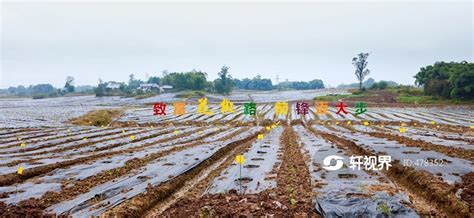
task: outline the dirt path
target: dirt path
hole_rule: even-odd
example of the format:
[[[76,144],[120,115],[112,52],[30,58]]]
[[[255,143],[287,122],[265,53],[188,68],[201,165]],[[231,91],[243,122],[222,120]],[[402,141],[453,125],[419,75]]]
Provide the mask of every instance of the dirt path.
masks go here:
[[[314,196],[312,192],[309,172],[303,158],[297,138],[290,126],[285,126],[285,129],[280,137],[280,142],[282,146],[282,155],[279,160],[282,164],[276,171],[277,188],[267,189],[261,192],[254,194],[239,194],[237,190],[231,190],[225,194],[208,194],[201,196],[195,193],[183,198],[179,200],[168,209],[161,214],[161,216],[230,216],[279,216],[302,217],[318,217],[312,204],[312,199]],[[222,171],[226,167],[219,167],[221,168],[211,173],[204,183],[207,184]],[[233,162],[234,157],[229,157],[226,162],[228,164]],[[204,186],[202,185],[197,189],[203,191]]]

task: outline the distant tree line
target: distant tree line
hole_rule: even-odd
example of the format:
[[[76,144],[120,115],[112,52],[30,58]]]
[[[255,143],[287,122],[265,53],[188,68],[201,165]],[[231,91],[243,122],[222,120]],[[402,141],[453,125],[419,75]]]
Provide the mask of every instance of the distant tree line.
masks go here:
[[[54,88],[51,84],[39,84],[37,85],[31,85],[27,87],[20,85],[16,87],[10,87],[5,90],[6,94],[8,94],[26,97],[42,98],[49,97],[56,97],[60,95],[61,91],[62,90]]]
[[[415,80],[415,84],[422,86],[425,94],[439,97],[455,99],[474,99],[474,63],[469,63],[465,61],[459,63],[453,62],[437,62],[433,65],[422,67],[418,73],[414,76]]]
[[[288,81],[282,82],[277,85],[276,86],[277,89],[290,89],[303,90],[316,89],[320,89],[324,88],[324,84],[322,80],[316,79],[315,79],[308,82],[300,81]]]
[[[237,79],[234,79],[233,82],[236,88],[240,89],[255,90],[269,90],[273,89],[272,81],[269,79],[262,78],[260,75],[257,75],[257,76],[251,79],[247,78],[241,80]]]
[[[393,81],[383,80],[376,82],[373,78],[369,78],[363,82],[362,85],[362,89],[385,89],[385,88],[398,86],[399,84]],[[350,84],[341,84],[336,87],[340,88],[359,88],[360,84],[361,83],[352,83]]]
[[[16,87],[10,87],[6,89],[0,91],[0,92],[4,94],[25,97],[31,97],[35,99],[39,99],[46,98],[62,96],[68,93],[75,92],[74,77],[69,76],[66,78],[66,82],[63,89],[59,89],[54,87],[50,84],[43,84],[31,85],[27,87],[20,85]],[[85,91],[85,87],[81,87],[80,91]]]
[[[164,70],[162,77],[154,76],[151,77],[146,81],[135,79],[134,74],[130,74],[128,83],[122,83],[112,82],[119,85],[118,89],[108,87],[108,82],[104,82],[99,79],[99,84],[95,90],[96,96],[122,95],[129,96],[145,94],[143,90],[139,89],[140,85],[145,83],[161,85],[161,86],[168,85],[173,87],[172,90],[175,91],[191,90],[215,92],[223,94],[229,94],[233,86],[231,74],[228,71],[230,67],[223,66],[218,74],[219,78],[213,81],[207,81],[207,73],[194,70],[187,72],[174,72],[170,73]]]
[[[290,89],[301,90],[316,89],[320,89],[324,88],[324,83],[320,80],[316,79],[308,82],[300,81],[288,81],[282,82],[276,85],[273,85],[271,80],[266,78],[262,78],[259,74],[257,76],[251,79],[247,78],[241,80],[237,79],[233,80],[236,88],[250,90],[269,90],[276,89],[283,90]]]
[[[226,95],[230,93],[235,88],[239,89],[256,90],[289,89],[303,90],[308,89],[320,89],[325,87],[321,80],[314,80],[307,82],[300,81],[296,82],[283,82],[277,85],[273,85],[271,79],[263,78],[259,75],[251,79],[247,78],[241,80],[232,78],[229,71],[230,67],[223,66],[217,74],[218,78],[212,81],[208,81],[207,78],[208,74],[204,72],[194,70],[187,72],[174,72],[170,73],[164,70],[162,77],[154,76],[150,77],[147,81],[144,81],[135,79],[134,74],[130,74],[128,83],[119,83],[121,88],[117,89],[107,88],[107,83],[100,80],[98,87],[96,89],[96,96],[117,95],[131,95],[144,94],[142,90],[138,89],[142,83],[149,83],[161,85],[171,85],[173,91],[193,90],[200,91],[205,91],[218,93]]]

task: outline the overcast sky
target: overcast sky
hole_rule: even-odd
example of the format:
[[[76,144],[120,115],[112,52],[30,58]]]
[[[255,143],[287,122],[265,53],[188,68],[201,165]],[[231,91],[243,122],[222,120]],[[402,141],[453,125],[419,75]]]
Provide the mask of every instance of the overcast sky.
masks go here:
[[[23,3],[3,2],[1,6],[1,62],[0,87],[46,83],[59,87],[63,86],[67,75],[75,76],[76,85],[97,84],[99,77],[104,80],[127,81],[129,74],[134,73],[137,78],[144,79],[148,75],[160,75],[163,70],[174,72],[188,71],[194,69],[207,72],[210,79],[215,79],[222,64],[230,67],[230,73],[235,78],[253,77],[257,74],[273,79],[278,75],[281,80],[301,80],[322,79],[325,83],[333,86],[357,81],[350,61],[358,52],[371,52],[368,68],[373,72],[368,76],[378,80],[392,80],[405,84],[413,84],[413,77],[422,66],[430,65],[437,61],[473,61],[473,5],[471,1],[455,2],[438,1],[369,2],[317,2],[283,3],[268,2],[252,3],[247,2],[235,3],[172,3],[90,2],[76,3],[27,2]]]

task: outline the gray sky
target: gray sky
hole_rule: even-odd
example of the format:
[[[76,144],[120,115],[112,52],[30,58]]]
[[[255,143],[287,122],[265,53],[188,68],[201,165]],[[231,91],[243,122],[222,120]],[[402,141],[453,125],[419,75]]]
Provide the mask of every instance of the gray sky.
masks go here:
[[[301,80],[322,79],[325,83],[333,86],[357,81],[350,60],[358,53],[364,51],[371,52],[368,68],[373,72],[368,76],[380,80],[393,80],[405,84],[413,84],[413,77],[421,67],[439,61],[473,61],[473,5],[471,1],[455,2],[436,1],[370,2],[310,2],[292,3],[272,2],[208,3],[122,2],[89,2],[74,3],[28,2],[23,3],[3,2],[1,6],[1,62],[0,87],[5,88],[9,86],[49,83],[59,87],[63,86],[67,75],[75,76],[76,85],[97,84],[99,78],[105,80],[126,81],[131,73],[142,79],[147,75],[161,75],[162,70],[175,71],[201,70],[208,73],[210,79],[215,79],[222,64],[230,67],[231,75],[235,78],[253,77],[257,74],[274,79],[278,73],[280,80]]]

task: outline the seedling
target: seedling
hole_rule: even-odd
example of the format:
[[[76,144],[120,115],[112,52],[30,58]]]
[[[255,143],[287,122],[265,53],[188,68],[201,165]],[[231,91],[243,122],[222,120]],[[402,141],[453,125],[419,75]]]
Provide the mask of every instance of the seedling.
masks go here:
[[[385,202],[381,204],[379,204],[377,209],[379,209],[382,213],[386,215],[390,215],[391,212],[389,207],[387,203]]]

